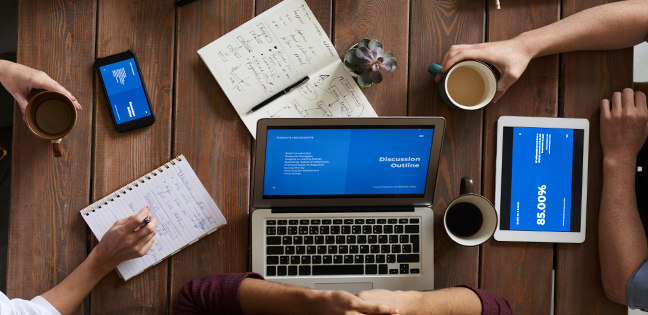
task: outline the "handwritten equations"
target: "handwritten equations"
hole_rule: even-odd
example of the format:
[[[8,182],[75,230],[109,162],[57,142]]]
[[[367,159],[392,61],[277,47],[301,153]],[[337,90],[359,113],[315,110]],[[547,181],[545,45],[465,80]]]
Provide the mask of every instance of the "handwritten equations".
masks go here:
[[[143,177],[144,182],[137,180],[137,187],[132,183],[129,188],[125,187],[117,191],[119,198],[114,193],[82,210],[81,214],[97,238],[101,240],[104,234],[111,228],[115,221],[136,214],[145,206],[150,206],[151,214],[157,218],[158,222],[154,245],[145,256],[123,262],[117,268],[122,277],[127,280],[154,265],[223,225],[226,221],[221,212],[184,157],[180,156],[178,160],[174,160],[175,165],[168,163],[169,168],[161,167],[162,173],[158,170],[154,171],[156,175],[149,174],[150,179]]]
[[[260,118],[275,117],[350,117],[377,116],[350,74],[346,71],[333,45],[304,0],[286,0],[199,50],[198,53],[216,79],[238,113],[252,134],[256,136],[256,123]],[[298,81],[306,76],[311,79],[299,88],[281,97],[250,115],[245,115],[253,107]]]

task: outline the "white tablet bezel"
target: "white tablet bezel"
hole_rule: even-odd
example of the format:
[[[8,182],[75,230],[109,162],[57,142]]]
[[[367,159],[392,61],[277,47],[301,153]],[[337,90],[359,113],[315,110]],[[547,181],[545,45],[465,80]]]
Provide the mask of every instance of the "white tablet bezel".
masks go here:
[[[498,119],[497,132],[496,178],[495,203],[499,222],[501,201],[502,165],[503,135],[503,131],[504,127],[522,127],[545,128],[576,129],[584,129],[583,146],[583,162],[581,204],[581,228],[580,232],[562,232],[528,231],[500,230],[500,223],[495,231],[494,238],[498,241],[532,242],[575,243],[580,243],[584,242],[586,233],[586,223],[588,163],[589,141],[589,122],[587,119],[565,118],[531,117],[511,116],[502,116]]]

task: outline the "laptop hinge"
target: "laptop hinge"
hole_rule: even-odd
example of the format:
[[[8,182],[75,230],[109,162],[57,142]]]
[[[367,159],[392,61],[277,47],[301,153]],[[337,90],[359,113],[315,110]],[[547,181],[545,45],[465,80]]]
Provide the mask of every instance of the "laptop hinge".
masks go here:
[[[391,206],[387,207],[373,206],[369,206],[365,207],[276,207],[271,209],[273,213],[332,213],[345,212],[343,213],[354,212],[366,213],[375,212],[413,212],[415,208],[414,206]]]

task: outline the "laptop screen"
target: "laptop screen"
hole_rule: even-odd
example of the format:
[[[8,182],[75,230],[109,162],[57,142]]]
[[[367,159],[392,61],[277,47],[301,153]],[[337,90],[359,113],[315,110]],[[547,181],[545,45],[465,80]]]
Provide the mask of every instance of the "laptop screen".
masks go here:
[[[267,130],[267,140],[265,154],[265,173],[263,185],[263,199],[315,198],[402,197],[423,197],[425,190],[434,132],[434,126],[330,126],[269,126]]]

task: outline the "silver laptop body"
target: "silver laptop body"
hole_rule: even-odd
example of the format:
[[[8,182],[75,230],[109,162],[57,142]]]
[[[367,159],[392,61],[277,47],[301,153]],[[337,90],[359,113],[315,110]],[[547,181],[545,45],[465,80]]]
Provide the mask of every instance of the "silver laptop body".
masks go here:
[[[253,194],[252,235],[252,270],[264,276],[267,280],[319,289],[345,290],[354,293],[374,289],[403,290],[430,290],[434,288],[434,246],[433,235],[434,215],[431,208],[446,121],[439,117],[381,117],[377,118],[275,118],[258,120]]]

